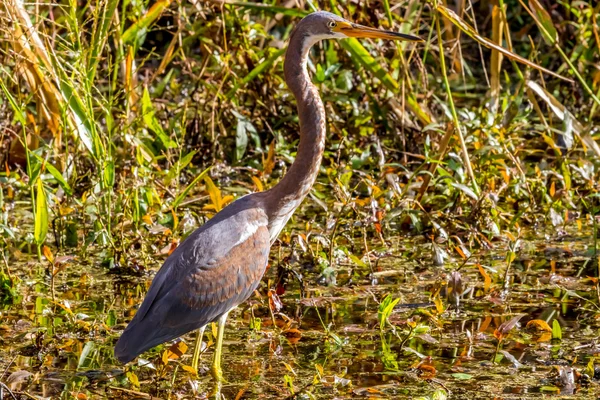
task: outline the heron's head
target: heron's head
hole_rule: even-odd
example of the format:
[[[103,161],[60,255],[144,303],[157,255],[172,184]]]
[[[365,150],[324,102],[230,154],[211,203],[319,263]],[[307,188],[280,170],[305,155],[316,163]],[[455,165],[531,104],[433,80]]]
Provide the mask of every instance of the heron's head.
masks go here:
[[[350,22],[332,13],[323,11],[319,11],[308,15],[297,25],[296,32],[302,32],[302,34],[308,42],[314,43],[320,40],[329,39],[339,39],[355,37],[356,38],[376,38],[394,40],[399,40],[415,42],[420,42],[424,40],[416,36],[371,28]]]

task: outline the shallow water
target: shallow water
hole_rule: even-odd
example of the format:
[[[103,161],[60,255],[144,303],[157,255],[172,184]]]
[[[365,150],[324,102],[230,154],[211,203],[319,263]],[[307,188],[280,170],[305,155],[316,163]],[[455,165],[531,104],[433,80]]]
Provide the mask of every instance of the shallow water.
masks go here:
[[[480,250],[465,261],[456,255],[442,266],[433,265],[432,246],[421,237],[388,240],[395,244],[386,257],[372,257],[370,269],[343,263],[335,267],[336,285],[319,286],[324,281],[305,258],[289,265],[303,276],[303,291],[291,274],[284,290],[280,287],[282,307],[278,314],[269,304],[268,286],[273,287],[278,268],[271,266],[257,294],[230,314],[225,337],[223,367],[226,380],[221,393],[228,399],[259,398],[263,399],[302,398],[393,398],[431,396],[436,390],[445,389],[451,398],[536,398],[544,394],[574,398],[593,398],[598,387],[594,377],[581,377],[593,355],[600,352],[597,338],[600,326],[600,306],[596,276],[591,228],[530,236],[523,240],[509,271],[510,283],[505,291],[503,283],[508,243],[494,242],[491,250]],[[25,255],[9,263],[12,273],[21,279],[17,298],[5,297],[1,304],[0,381],[6,383],[18,397],[41,396],[47,398],[202,398],[212,392],[213,384],[209,372],[213,346],[212,333],[205,335],[205,346],[198,378],[183,367],[190,364],[195,333],[183,338],[189,347],[183,355],[162,366],[161,355],[168,345],[146,353],[123,374],[123,366],[115,361],[111,351],[126,322],[130,320],[150,283],[161,259],[137,277],[102,267],[100,260],[79,258],[68,261],[55,278],[54,291],[44,263]],[[378,319],[379,302],[388,294],[400,299],[382,333]],[[446,289],[451,271],[460,270],[463,285],[458,308]],[[556,318],[562,332],[562,340],[552,339],[552,334],[526,324],[532,320],[545,320],[551,328]],[[505,336],[500,347],[494,333],[501,324],[522,313],[521,321]],[[478,264],[493,278],[487,289]],[[444,311],[436,309],[435,292],[440,294]],[[261,322],[259,327],[251,323],[253,314]]]

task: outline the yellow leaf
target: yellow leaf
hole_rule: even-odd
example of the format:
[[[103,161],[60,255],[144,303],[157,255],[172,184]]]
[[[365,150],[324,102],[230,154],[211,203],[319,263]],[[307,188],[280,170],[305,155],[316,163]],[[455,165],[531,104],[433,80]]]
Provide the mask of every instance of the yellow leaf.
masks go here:
[[[528,322],[526,326],[528,329],[530,326],[534,326],[544,331],[548,332],[552,332],[552,329],[545,320],[536,319]]]
[[[211,330],[213,337],[216,341],[216,339],[218,335],[218,331],[217,324],[213,322],[212,324],[211,322]]]
[[[549,193],[551,197],[554,197],[555,193],[555,184],[554,180],[551,184],[551,185]]]
[[[222,199],[220,190],[216,186],[212,180],[209,176],[205,176],[204,180],[206,185],[206,189],[209,195],[211,202],[214,207],[215,211],[219,212],[222,208]]]
[[[324,370],[322,365],[320,364],[315,364],[315,367],[319,375],[322,376],[324,375]]]
[[[42,248],[42,252],[43,254],[49,262],[53,264],[54,262],[54,257],[49,247],[45,245]]]
[[[294,370],[292,366],[291,365],[287,363],[282,361],[282,362],[288,371],[294,375],[297,375]]]
[[[166,365],[168,364],[169,360],[169,352],[170,351],[166,350],[164,351],[163,352],[161,358],[163,364]]]
[[[140,387],[140,383],[138,378],[137,375],[133,372],[130,371],[126,373],[126,375],[129,381],[135,388],[139,388]]]
[[[147,214],[143,216],[142,219],[143,222],[149,225],[152,225],[153,223],[152,217],[149,215]]]
[[[173,218],[173,230],[177,229],[179,221],[177,214],[175,211],[176,210],[171,209],[171,211]]]
[[[225,195],[221,200],[221,207],[224,207],[230,203],[235,198],[231,195]]]
[[[187,351],[188,347],[186,343],[182,341],[180,341],[170,346],[167,351],[167,355],[168,359],[177,359],[181,357]]]
[[[483,276],[484,280],[484,292],[488,292],[490,288],[491,284],[491,279],[490,277],[485,270],[479,263],[478,266],[477,264],[480,274]]]
[[[258,177],[252,176],[251,178],[256,187],[258,192],[260,192],[264,190],[263,184],[262,183]]]
[[[445,310],[444,306],[440,296],[436,296],[433,300],[434,303],[436,307],[437,313],[440,314]]]
[[[193,368],[190,366],[186,365],[182,365],[182,369],[187,372],[193,375],[193,376],[197,376],[197,371]]]
[[[275,153],[275,141],[273,140],[270,145],[269,148],[267,158],[263,160],[263,175],[270,175],[275,165],[275,159],[274,161]]]

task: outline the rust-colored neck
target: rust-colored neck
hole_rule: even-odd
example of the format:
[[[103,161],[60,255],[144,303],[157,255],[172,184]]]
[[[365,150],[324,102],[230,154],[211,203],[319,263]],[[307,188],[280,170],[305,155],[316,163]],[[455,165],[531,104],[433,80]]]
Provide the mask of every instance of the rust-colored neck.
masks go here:
[[[296,98],[300,128],[300,140],[296,157],[294,162],[287,173],[280,182],[265,194],[265,202],[269,224],[269,230],[272,243],[293,213],[309,192],[317,177],[324,149],[326,132],[326,119],[324,107],[316,88],[312,83],[306,68],[310,48],[319,39],[310,36],[303,25],[299,24],[291,36],[285,58],[284,71],[286,83]]]

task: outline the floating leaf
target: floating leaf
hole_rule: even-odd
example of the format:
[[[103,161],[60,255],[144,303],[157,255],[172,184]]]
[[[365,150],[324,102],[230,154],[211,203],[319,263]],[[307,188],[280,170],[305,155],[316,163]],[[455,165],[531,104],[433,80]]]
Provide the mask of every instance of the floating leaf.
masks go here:
[[[532,326],[534,326],[544,331],[551,332],[552,332],[552,328],[548,325],[546,321],[538,319],[534,320],[532,320],[527,323],[526,327],[528,328]]]
[[[465,373],[455,373],[451,375],[454,378],[460,380],[469,380],[473,378],[473,376],[469,374]]]

